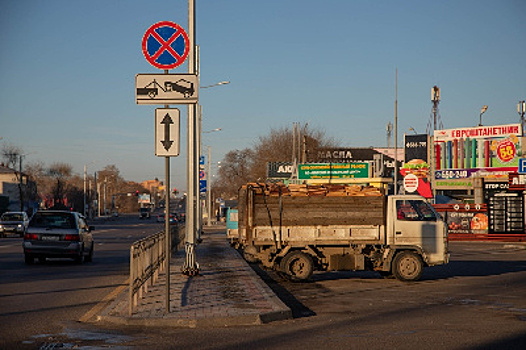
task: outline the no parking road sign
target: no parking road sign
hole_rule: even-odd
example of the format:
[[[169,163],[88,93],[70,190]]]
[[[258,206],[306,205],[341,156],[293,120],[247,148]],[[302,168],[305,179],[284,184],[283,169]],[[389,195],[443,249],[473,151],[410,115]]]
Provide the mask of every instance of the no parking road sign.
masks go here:
[[[166,70],[175,68],[183,63],[188,55],[190,46],[188,35],[181,26],[173,22],[167,21],[162,21],[151,26],[146,32],[142,40],[142,50],[145,57],[150,64],[157,68]]]

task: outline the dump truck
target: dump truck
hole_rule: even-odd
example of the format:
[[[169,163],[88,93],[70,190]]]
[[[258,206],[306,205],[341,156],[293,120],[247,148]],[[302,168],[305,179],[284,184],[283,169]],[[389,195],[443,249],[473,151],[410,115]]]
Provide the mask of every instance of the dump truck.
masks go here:
[[[293,280],[308,280],[315,270],[328,271],[349,271],[372,270],[385,277],[393,276],[402,281],[415,281],[420,279],[425,267],[449,263],[446,223],[427,200],[417,195],[384,195],[381,190],[369,187],[340,185],[337,189],[318,186],[318,190],[294,191],[288,186],[250,184],[240,188],[238,210],[238,229],[227,232],[232,243],[242,249],[245,259],[250,262],[259,262],[286,275]]]

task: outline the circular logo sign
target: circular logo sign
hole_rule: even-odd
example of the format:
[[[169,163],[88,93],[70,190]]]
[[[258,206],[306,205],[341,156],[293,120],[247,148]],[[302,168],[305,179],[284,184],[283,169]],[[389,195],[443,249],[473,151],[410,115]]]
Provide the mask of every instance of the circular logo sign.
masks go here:
[[[419,180],[417,176],[413,174],[408,174],[404,177],[403,182],[403,184],[405,191],[411,193],[415,192],[418,188],[418,184]]]
[[[175,68],[183,63],[188,55],[189,51],[190,42],[187,34],[181,26],[173,22],[167,21],[162,21],[151,26],[146,32],[142,40],[142,50],[145,57],[150,64],[157,68],[166,70]]]
[[[508,139],[506,139],[498,144],[497,147],[497,157],[504,163],[505,163],[509,162],[515,158],[515,154],[516,150],[515,145],[513,142]]]

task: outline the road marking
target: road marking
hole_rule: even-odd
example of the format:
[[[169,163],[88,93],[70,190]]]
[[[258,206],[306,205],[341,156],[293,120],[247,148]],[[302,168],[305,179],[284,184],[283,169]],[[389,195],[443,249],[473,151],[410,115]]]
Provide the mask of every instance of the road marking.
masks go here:
[[[79,319],[80,322],[87,322],[96,315],[98,314],[112,301],[122,292],[128,287],[129,283],[129,277],[124,283],[111,292],[105,297],[96,305]]]

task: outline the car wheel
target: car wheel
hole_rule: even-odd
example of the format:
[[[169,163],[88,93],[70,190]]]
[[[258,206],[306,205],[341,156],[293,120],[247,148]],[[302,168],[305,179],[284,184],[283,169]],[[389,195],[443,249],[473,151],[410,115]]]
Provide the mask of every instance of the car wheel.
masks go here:
[[[422,259],[419,255],[414,252],[410,251],[404,251],[397,254],[394,259],[392,269],[393,275],[399,280],[408,282],[413,281],[419,280],[423,273],[423,269],[424,267]]]
[[[310,255],[298,251],[294,251],[287,254],[280,264],[281,271],[285,273],[291,280],[299,281],[303,281],[307,280],[312,276],[313,272],[313,261]]]
[[[93,243],[89,253],[85,258],[85,262],[92,262],[93,258],[93,256],[94,248]]]
[[[34,258],[33,256],[29,254],[25,254],[25,263],[30,265],[34,263]]]
[[[77,255],[74,259],[77,264],[83,264],[85,258],[84,256],[84,252],[82,249],[78,256]]]

